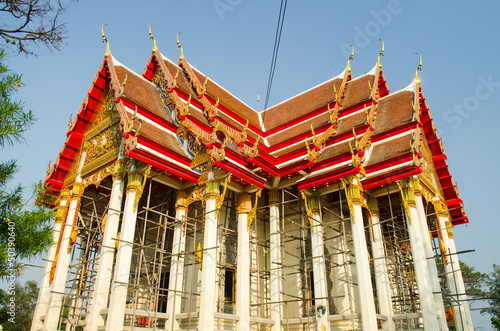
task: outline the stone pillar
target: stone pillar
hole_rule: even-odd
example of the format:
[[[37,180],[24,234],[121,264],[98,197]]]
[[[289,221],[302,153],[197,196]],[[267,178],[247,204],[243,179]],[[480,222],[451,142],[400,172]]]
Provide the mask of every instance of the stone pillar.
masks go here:
[[[419,219],[415,199],[414,189],[409,181],[407,184],[398,184],[401,192],[401,198],[406,214],[406,218],[411,247],[411,251],[413,260],[420,301],[420,306],[425,330],[440,330],[434,301],[433,292],[423,241],[428,240],[428,236],[423,237],[421,232]]]
[[[55,211],[55,217],[52,237],[53,242],[48,251],[47,258],[40,286],[37,303],[32,322],[31,330],[34,331],[41,330],[43,326],[42,317],[46,314],[48,305],[48,298],[50,298],[51,290],[51,273],[53,266],[55,270],[56,263],[54,261],[62,227],[63,222],[65,222],[68,209],[68,201],[70,193],[68,189],[63,189],[60,194],[60,201],[58,206]]]
[[[353,177],[352,182],[345,184],[346,195],[351,213],[351,223],[355,260],[357,273],[358,288],[360,303],[362,330],[377,330],[377,325],[375,305],[373,294],[373,289],[371,281],[370,267],[364,228],[364,224],[361,205],[364,199],[362,195],[362,187],[358,177]]]
[[[167,312],[169,320],[167,322],[170,328],[166,327],[167,330],[179,330],[180,326],[175,316],[181,312],[181,300],[183,288],[184,262],[184,257],[182,253],[185,249],[185,242],[184,223],[186,219],[187,208],[186,203],[186,199],[187,195],[186,191],[177,191],[176,202],[175,206],[176,212],[173,238],[172,253],[169,284],[168,287]]]
[[[129,279],[134,239],[137,217],[137,208],[149,170],[144,174],[136,170],[133,164],[128,176],[128,183],[126,189],[126,196],[120,234],[120,239],[116,255],[115,269],[114,272],[107,319],[106,324],[106,330],[123,330]]]
[[[318,197],[313,197],[308,200],[306,209],[308,213],[309,221],[311,225],[311,248],[313,272],[314,292],[315,297],[316,321],[316,329],[319,330],[330,331],[329,312],[329,295],[327,286],[324,248],[323,227],[320,213]]]
[[[452,230],[452,225],[450,221],[446,222],[447,229],[447,233],[449,240],[450,245],[449,250],[451,261],[453,265],[453,270],[455,273],[456,284],[457,284],[459,294],[458,297],[460,308],[462,312],[463,329],[468,331],[472,331],[474,330],[471,316],[464,283],[459,261],[457,254],[454,238]]]
[[[250,248],[248,218],[248,214],[252,211],[251,198],[250,194],[242,193],[237,196],[238,226],[238,239],[237,262],[237,273],[236,296],[236,315],[239,315],[239,320],[236,325],[236,330],[241,331],[245,331],[250,329]]]
[[[380,312],[382,315],[386,316],[386,320],[382,322],[382,328],[385,330],[395,330],[395,327],[393,319],[393,312],[391,292],[386,262],[386,253],[380,223],[380,215],[377,200],[372,198],[370,201],[370,210],[372,217],[372,223],[370,239],[371,243],[376,285]]]
[[[118,226],[120,219],[122,205],[124,186],[125,166],[125,162],[121,160],[117,160],[115,164],[115,168],[113,176],[113,181],[108,210],[105,220],[102,224],[103,231],[102,244],[99,250],[96,280],[94,284],[91,302],[87,319],[87,330],[92,331],[96,331],[100,327],[105,327],[105,321],[101,314],[101,310],[108,307],[109,292],[110,288],[114,262],[115,246],[115,239],[118,234]]]
[[[76,178],[72,188],[70,202],[64,228],[58,244],[59,248],[56,252],[56,256],[57,263],[52,281],[52,292],[51,290],[49,305],[42,330],[47,331],[57,330],[58,328],[60,313],[68,276],[71,256],[70,237],[77,220],[81,199],[84,189],[81,177],[81,172],[87,152],[82,152],[78,167]]]
[[[281,307],[283,306],[282,299],[282,271],[281,244],[280,221],[279,206],[280,200],[279,192],[275,190],[269,192],[270,216],[270,264],[271,268],[270,273],[270,282],[271,320],[275,320],[275,323],[270,330],[275,331],[282,331],[283,329],[281,322],[283,318],[283,315]]]
[[[214,331],[214,317],[216,305],[216,285],[217,239],[218,213],[217,208],[217,200],[219,197],[219,182],[214,179],[213,172],[208,173],[209,179],[206,185],[205,197],[206,207],[204,231],[204,241],[202,259],[201,297],[200,302],[199,327],[199,331]]]
[[[418,178],[414,178],[412,181],[415,195],[415,199],[419,222],[420,230],[424,248],[433,294],[435,307],[439,325],[441,331],[448,331],[448,329],[441,290],[435,261],[431,243],[426,214],[423,202],[422,194],[420,190],[420,184]]]

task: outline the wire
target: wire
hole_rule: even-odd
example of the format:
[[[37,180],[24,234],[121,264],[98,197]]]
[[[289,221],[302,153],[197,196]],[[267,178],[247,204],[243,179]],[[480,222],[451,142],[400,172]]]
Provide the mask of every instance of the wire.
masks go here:
[[[271,64],[265,101],[264,110],[267,110],[273,80],[276,66],[281,37],[286,10],[287,4],[287,0],[281,0],[281,2],[278,21],[276,30],[275,39]],[[261,128],[262,132],[262,127],[264,123],[265,113],[264,113]]]

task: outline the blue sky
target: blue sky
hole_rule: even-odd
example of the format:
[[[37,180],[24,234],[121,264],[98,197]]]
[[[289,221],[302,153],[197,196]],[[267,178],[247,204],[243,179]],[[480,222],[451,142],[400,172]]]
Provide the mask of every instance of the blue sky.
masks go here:
[[[462,254],[460,258],[480,271],[491,272],[493,263],[500,264],[500,221],[496,210],[499,179],[494,169],[499,162],[495,138],[500,117],[496,100],[500,97],[500,67],[498,63],[500,20],[500,1],[413,1],[409,0],[371,1],[290,1],[287,9],[269,106],[275,104],[341,73],[347,63],[346,44],[354,44],[355,50],[352,71],[354,78],[368,71],[375,65],[381,45],[379,38],[385,41],[385,53],[382,59],[383,70],[391,91],[395,92],[412,81],[418,62],[417,52],[422,53],[421,85],[436,126],[443,140],[451,172],[458,185],[471,224],[454,228],[457,250],[476,249],[474,253]],[[262,110],[264,103],[280,1],[221,0],[197,1],[104,1],[88,0],[68,3],[63,19],[67,21],[68,34],[67,45],[60,52],[52,53],[40,47],[37,58],[11,54],[7,63],[12,70],[22,74],[25,85],[17,95],[40,119],[29,132],[27,145],[3,150],[1,159],[17,158],[22,169],[15,180],[27,186],[44,178],[48,162],[55,160],[65,139],[69,116],[76,113],[104,56],[105,47],[101,42],[100,28],[103,23],[109,23],[105,30],[114,58],[140,74],[151,52],[152,42],[148,36],[148,24],[154,23],[152,29],[160,51],[174,62],[180,57],[175,41],[176,33],[182,32],[180,38],[186,58],[200,70],[252,107],[257,108],[256,96],[260,94]],[[489,320],[476,313],[474,326],[489,329]],[[29,278],[41,278],[36,269],[27,273]]]

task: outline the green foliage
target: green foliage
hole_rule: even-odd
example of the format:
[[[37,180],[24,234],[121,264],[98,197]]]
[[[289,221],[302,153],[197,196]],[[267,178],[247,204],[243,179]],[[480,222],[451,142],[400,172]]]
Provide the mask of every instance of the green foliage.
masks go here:
[[[500,319],[499,319],[495,317],[491,317],[491,322],[494,327],[498,330],[500,330]]]
[[[19,170],[15,160],[0,161],[0,277],[4,277],[13,269],[19,269],[23,266],[19,264],[18,259],[29,259],[34,257],[45,250],[51,244],[51,231],[50,226],[52,214],[50,210],[37,206],[30,206],[23,198],[23,188],[18,185],[13,187],[8,184]],[[10,72],[3,62],[4,56],[4,51],[0,49],[0,149],[17,143],[25,141],[24,134],[29,128],[35,119],[31,111],[25,111],[22,103],[12,99],[12,94],[22,85],[21,76]]]
[[[23,102],[12,100],[11,96],[16,90],[22,86],[21,75],[11,73],[7,67],[3,62],[5,55],[4,51],[0,49],[0,120],[0,148],[7,146],[13,146],[15,142],[21,142],[25,140],[23,135],[33,123],[35,119],[32,111],[23,111]]]
[[[38,287],[36,281],[27,281],[24,286],[16,283],[13,289],[10,288],[5,291],[0,289],[0,325],[2,325],[4,331],[21,331],[30,330],[38,294]],[[11,304],[12,300],[15,304]],[[16,315],[10,313],[12,311]]]
[[[493,272],[487,277],[486,282],[487,289],[486,294],[490,306],[495,308],[485,309],[481,311],[482,314],[487,313],[492,315],[491,321],[496,330],[500,330],[500,308],[498,308],[500,305],[500,266],[493,263]]]
[[[484,290],[484,286],[486,285],[486,281],[488,277],[488,274],[480,272],[475,270],[475,267],[466,264],[460,261],[460,266],[467,295],[469,298],[476,299],[485,298],[486,294]],[[474,303],[474,301],[469,301],[470,304]]]

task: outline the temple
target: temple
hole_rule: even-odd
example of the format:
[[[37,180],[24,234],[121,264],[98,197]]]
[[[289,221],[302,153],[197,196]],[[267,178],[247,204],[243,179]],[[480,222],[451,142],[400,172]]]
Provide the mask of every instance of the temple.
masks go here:
[[[351,76],[350,58],[342,74],[259,113],[188,63],[178,39],[180,58],[176,63],[163,56],[155,44],[141,76],[115,60],[108,48],[75,119],[70,118],[65,143],[48,173],[38,202],[55,208],[53,246],[49,249],[31,330],[393,330],[449,330],[473,330],[472,322],[453,235],[453,227],[468,222],[418,78],[419,66],[409,87],[390,93],[382,69],[383,47],[373,69],[357,78]]]

